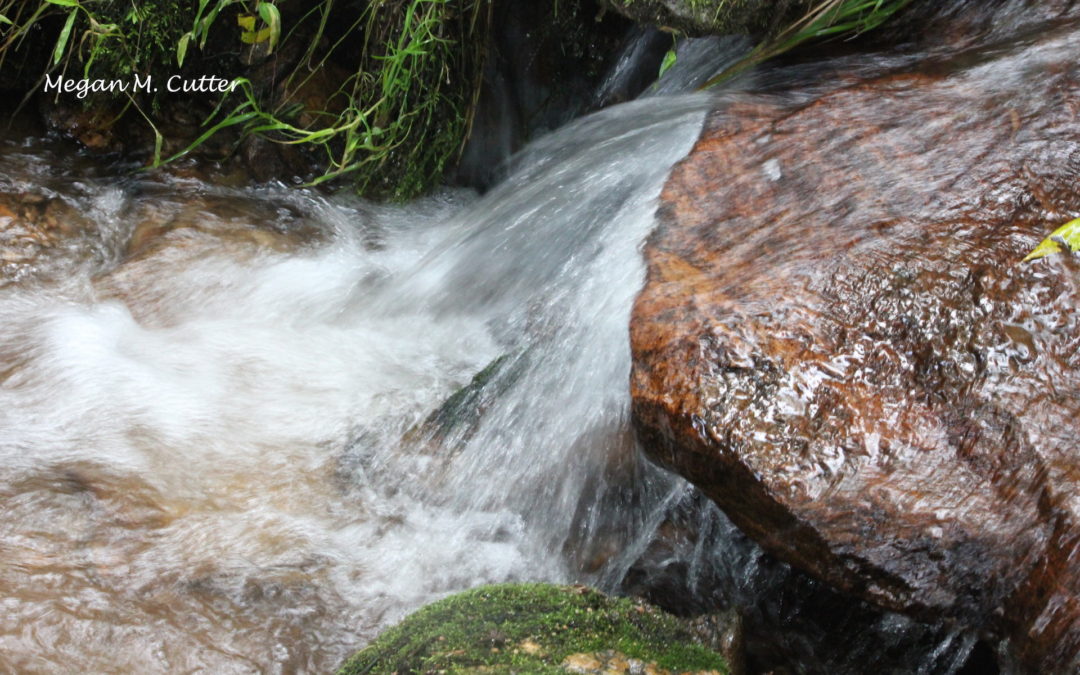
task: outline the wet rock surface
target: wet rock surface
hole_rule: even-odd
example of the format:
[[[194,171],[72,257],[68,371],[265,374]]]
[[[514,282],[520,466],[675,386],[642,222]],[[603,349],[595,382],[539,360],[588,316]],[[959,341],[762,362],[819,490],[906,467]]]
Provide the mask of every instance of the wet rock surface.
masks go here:
[[[761,33],[773,31],[786,19],[795,18],[815,5],[812,0],[605,0],[605,4],[614,10],[640,22],[656,25],[694,35],[706,34]]]
[[[0,192],[0,287],[34,274],[44,258],[51,256],[76,234],[89,228],[91,224],[72,207],[61,199],[30,191]]]
[[[749,98],[721,101],[691,155],[674,172],[661,198],[660,225],[646,249],[650,275],[632,316],[634,415],[650,455],[691,479],[767,550],[850,594],[921,617],[949,617],[1009,639],[1008,656],[1021,667],[1056,673],[1076,667],[1080,652],[1080,520],[1077,404],[1080,399],[1080,319],[1076,312],[1080,265],[1070,256],[1021,265],[1023,256],[1060,223],[1080,215],[1076,23],[1059,20],[1031,38],[835,88],[810,101]]]
[[[690,486],[642,556],[633,563],[618,593],[642,598],[680,616],[696,616],[707,622],[726,615],[731,649],[723,649],[736,673],[819,673],[831,675],[866,673],[936,673],[975,672],[992,675],[997,669],[967,670],[974,636],[947,620],[921,621],[854,600],[767,554],[729,521],[700,491]]]

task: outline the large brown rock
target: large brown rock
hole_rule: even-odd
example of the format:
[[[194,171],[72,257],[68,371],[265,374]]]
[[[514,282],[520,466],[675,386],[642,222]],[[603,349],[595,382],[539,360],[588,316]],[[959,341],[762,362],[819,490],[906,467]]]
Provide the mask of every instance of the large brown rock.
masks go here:
[[[1022,264],[1023,256],[1060,223],[1080,215],[1080,25],[1061,20],[1039,37],[854,82],[797,103],[764,97],[720,102],[691,155],[676,168],[661,198],[660,225],[647,245],[648,281],[634,308],[632,393],[636,425],[650,455],[694,481],[766,549],[841,589],[890,608],[925,616],[949,616],[1009,639],[1009,654],[1025,668],[1064,673],[1080,664],[1080,262],[1068,255]]]

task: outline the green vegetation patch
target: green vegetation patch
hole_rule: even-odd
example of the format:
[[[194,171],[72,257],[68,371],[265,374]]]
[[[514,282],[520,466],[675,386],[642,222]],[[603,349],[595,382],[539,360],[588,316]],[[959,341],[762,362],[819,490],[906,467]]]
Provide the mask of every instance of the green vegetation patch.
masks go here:
[[[713,34],[744,33],[758,36],[761,40],[751,53],[709,81],[703,88],[708,88],[760,63],[789,51],[809,41],[836,38],[847,38],[876,29],[910,4],[911,0],[606,0],[620,12],[636,20],[655,24],[689,34]],[[671,64],[666,61],[664,70]]]
[[[493,5],[486,0],[371,0],[364,2],[269,0],[0,0],[0,64],[19,65],[20,78],[0,78],[0,84],[33,94],[44,75],[130,83],[134,75],[160,82],[174,74],[220,77],[236,86],[211,91],[212,111],[190,143],[166,137],[170,120],[202,113],[198,96],[166,96],[164,87],[110,90],[98,98],[51,97],[48,104],[62,107],[74,103],[90,110],[114,105],[109,127],[126,115],[146,121],[154,135],[153,166],[184,157],[224,131],[239,142],[253,136],[281,145],[304,149],[313,168],[312,184],[347,178],[365,197],[405,201],[436,185],[457,160],[470,127],[479,92]]]
[[[650,22],[690,34],[747,34],[763,36],[774,33],[787,21],[797,18],[798,14],[812,6],[812,0],[607,0],[617,11],[640,21]]]
[[[589,661],[592,654],[639,660],[657,669],[675,672],[729,672],[724,657],[698,644],[684,622],[655,608],[632,600],[609,597],[593,589],[542,584],[514,584],[479,587],[444,599],[415,612],[348,660],[340,670],[339,675],[406,673],[567,673],[566,665]]]
[[[791,23],[775,35],[761,42],[745,57],[708,81],[702,88],[708,88],[734,76],[746,69],[787,52],[808,41],[840,37],[850,37],[876,29],[909,4],[912,0],[818,0],[797,20]]]

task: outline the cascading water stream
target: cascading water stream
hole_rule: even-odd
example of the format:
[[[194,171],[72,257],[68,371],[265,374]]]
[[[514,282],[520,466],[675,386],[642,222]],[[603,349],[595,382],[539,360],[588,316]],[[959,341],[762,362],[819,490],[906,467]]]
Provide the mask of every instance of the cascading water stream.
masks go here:
[[[403,208],[382,208],[282,189],[234,190],[186,180],[55,174],[47,151],[7,143],[2,181],[6,192],[30,192],[86,215],[93,226],[44,252],[0,294],[0,440],[4,611],[0,620],[0,657],[6,670],[49,670],[76,663],[89,670],[326,671],[391,620],[443,594],[480,583],[522,579],[582,579],[562,552],[575,523],[598,506],[588,501],[612,463],[637,463],[627,425],[628,314],[644,271],[637,248],[650,226],[656,196],[669,167],[690,148],[709,101],[702,96],[633,103],[583,120],[531,147],[510,179],[480,201],[456,192]],[[421,422],[458,388],[500,356],[472,424],[450,424],[436,440]]]
[[[752,546],[687,484],[641,459],[629,427],[627,319],[645,272],[639,248],[652,226],[657,197],[671,166],[689,151],[713,99],[692,95],[635,101],[594,114],[534,143],[514,159],[509,178],[483,197],[451,191],[399,208],[277,187],[236,190],[179,174],[133,177],[87,163],[64,171],[66,150],[47,141],[5,142],[0,149],[0,191],[63,221],[62,234],[32,245],[34,256],[6,261],[0,285],[0,553],[0,669],[19,672],[98,671],[325,672],[403,614],[447,593],[484,583],[516,580],[579,581],[614,591],[656,592],[673,569],[702,606],[742,606],[760,626],[798,623],[761,594],[823,596]],[[822,662],[864,663],[883,640],[925,670],[950,671],[961,662],[972,640],[867,610],[875,626],[865,644]],[[707,76],[689,54],[714,62],[727,42],[685,51],[671,77],[689,85]],[[791,654],[813,653],[797,629]]]

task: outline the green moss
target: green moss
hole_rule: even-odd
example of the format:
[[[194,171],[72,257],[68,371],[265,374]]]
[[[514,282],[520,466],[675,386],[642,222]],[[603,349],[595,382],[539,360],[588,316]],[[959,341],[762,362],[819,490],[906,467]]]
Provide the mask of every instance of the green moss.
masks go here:
[[[696,643],[689,629],[680,620],[653,607],[625,599],[611,598],[591,589],[537,584],[485,586],[443,599],[416,612],[345,662],[338,675],[441,672],[452,673],[476,672],[511,673],[566,673],[560,665],[569,655],[614,652],[672,671],[708,671],[729,672],[722,656]]]

